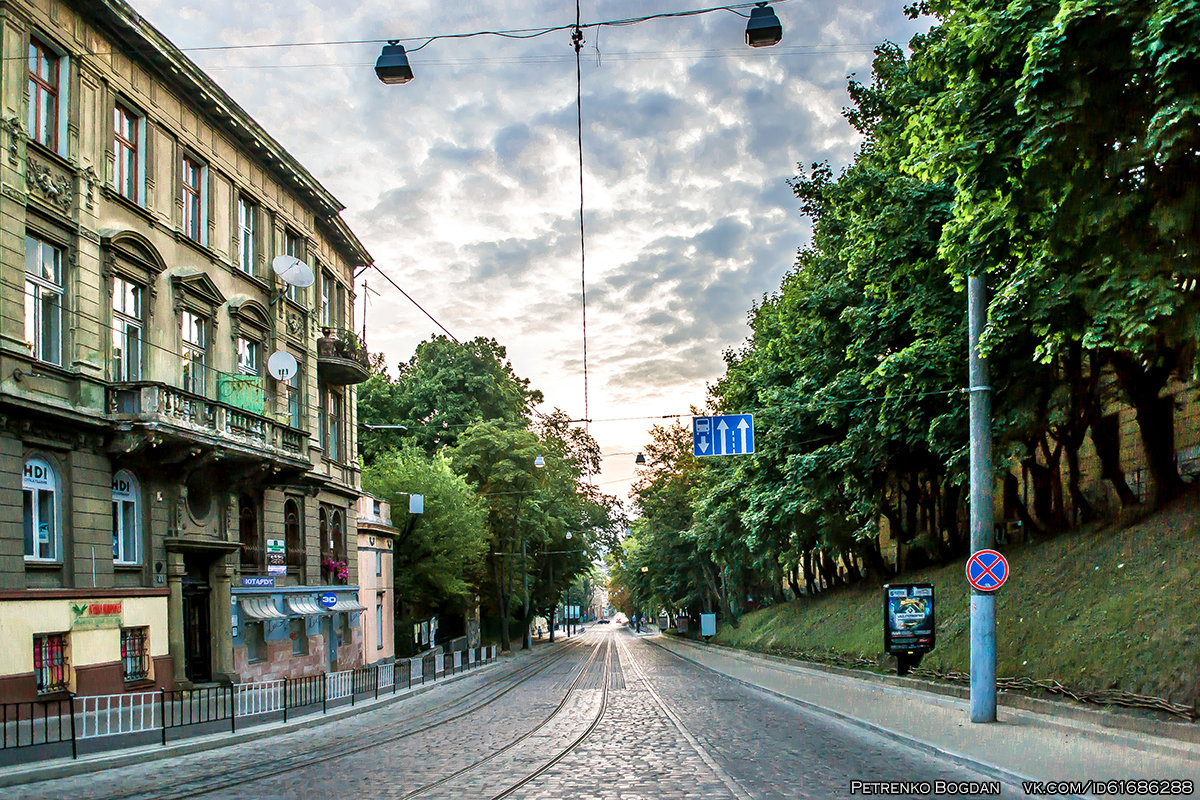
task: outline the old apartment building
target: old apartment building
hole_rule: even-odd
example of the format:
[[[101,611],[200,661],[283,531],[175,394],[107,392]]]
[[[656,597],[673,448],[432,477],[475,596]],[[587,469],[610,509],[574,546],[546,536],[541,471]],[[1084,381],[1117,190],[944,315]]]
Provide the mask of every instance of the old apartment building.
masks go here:
[[[132,688],[306,674],[363,663],[358,587],[355,387],[368,376],[366,352],[353,333],[353,274],[372,259],[339,216],[340,203],[206,75],[122,0],[0,0],[0,502],[0,701],[128,691]],[[291,255],[310,267],[287,284],[272,269],[278,256]],[[289,352],[298,368],[286,381],[270,377],[268,359]]]

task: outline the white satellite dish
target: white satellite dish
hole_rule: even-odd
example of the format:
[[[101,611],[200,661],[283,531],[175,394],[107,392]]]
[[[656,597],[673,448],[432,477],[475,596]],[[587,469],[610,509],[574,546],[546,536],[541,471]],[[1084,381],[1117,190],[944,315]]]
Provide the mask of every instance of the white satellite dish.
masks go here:
[[[277,381],[287,382],[298,373],[298,362],[292,354],[286,351],[276,351],[269,358],[267,364],[268,371]]]
[[[273,271],[287,284],[300,288],[304,288],[314,285],[315,277],[311,268],[306,264],[293,256],[287,255],[280,255],[273,259],[272,264]]]

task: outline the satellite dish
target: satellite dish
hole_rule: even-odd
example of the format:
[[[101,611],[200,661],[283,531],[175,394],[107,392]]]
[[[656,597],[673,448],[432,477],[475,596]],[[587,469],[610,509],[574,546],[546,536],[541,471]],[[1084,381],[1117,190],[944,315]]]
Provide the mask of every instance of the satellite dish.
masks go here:
[[[305,288],[313,285],[315,281],[314,273],[308,265],[293,256],[287,255],[280,255],[273,259],[272,266],[275,273],[287,284],[301,288]]]
[[[292,354],[286,351],[276,351],[268,358],[267,368],[272,377],[281,382],[287,382],[298,373],[298,362]]]

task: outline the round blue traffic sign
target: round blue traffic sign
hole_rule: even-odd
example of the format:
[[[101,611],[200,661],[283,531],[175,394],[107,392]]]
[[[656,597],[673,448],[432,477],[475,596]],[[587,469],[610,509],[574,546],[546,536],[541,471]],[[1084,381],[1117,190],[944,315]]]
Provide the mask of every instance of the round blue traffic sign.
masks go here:
[[[1005,583],[1009,574],[1009,564],[1003,555],[995,550],[986,549],[975,552],[966,563],[966,577],[971,586],[977,590],[989,592],[997,590]]]
[[[334,607],[337,603],[337,595],[328,591],[327,593],[322,593],[319,597],[319,602],[323,607],[330,608]]]

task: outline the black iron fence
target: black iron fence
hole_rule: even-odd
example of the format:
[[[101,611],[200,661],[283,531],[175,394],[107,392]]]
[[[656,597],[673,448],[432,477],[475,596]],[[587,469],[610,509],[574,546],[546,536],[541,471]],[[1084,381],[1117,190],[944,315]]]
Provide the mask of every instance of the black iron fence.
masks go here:
[[[329,712],[330,708],[412,689],[416,678],[422,684],[495,661],[497,648],[490,646],[444,655],[436,654],[339,672],[262,682],[111,695],[83,696],[52,700],[0,704],[0,765],[79,755],[81,744],[89,752],[144,744],[157,738],[163,745],[181,738],[249,726],[280,718],[285,722],[298,715]]]

